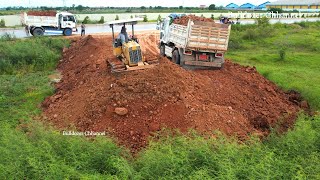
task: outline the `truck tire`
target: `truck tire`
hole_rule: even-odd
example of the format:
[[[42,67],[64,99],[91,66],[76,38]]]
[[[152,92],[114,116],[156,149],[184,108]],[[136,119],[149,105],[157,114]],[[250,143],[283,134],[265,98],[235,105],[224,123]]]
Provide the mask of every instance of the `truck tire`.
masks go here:
[[[165,45],[160,45],[160,55],[164,57],[165,57]]]
[[[44,34],[44,33],[43,29],[39,28],[35,28],[35,30],[34,28],[31,34],[34,36],[43,36]]]
[[[71,36],[72,34],[72,29],[68,28],[66,29],[64,29],[63,34],[65,36]]]
[[[175,64],[180,64],[180,57],[179,53],[177,49],[175,49],[172,54],[172,62],[177,63]]]

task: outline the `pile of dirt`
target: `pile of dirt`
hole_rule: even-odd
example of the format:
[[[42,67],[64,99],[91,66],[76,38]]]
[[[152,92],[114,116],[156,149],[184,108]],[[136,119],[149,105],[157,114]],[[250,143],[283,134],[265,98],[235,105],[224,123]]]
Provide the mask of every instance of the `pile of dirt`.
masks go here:
[[[53,16],[55,17],[57,13],[58,12],[51,10],[47,10],[49,11],[29,11],[28,10],[27,15],[32,16]]]
[[[254,68],[241,66],[227,61],[223,70],[207,70],[189,71],[184,69],[164,58],[160,58],[160,64],[155,68],[116,74],[112,74],[106,62],[107,58],[113,58],[111,36],[103,36],[95,37],[89,36],[73,42],[71,47],[64,52],[59,68],[62,75],[61,81],[56,84],[56,93],[52,96],[47,98],[43,103],[45,119],[51,122],[61,130],[68,130],[75,128],[79,131],[106,131],[117,139],[119,143],[128,147],[135,153],[146,145],[148,137],[164,127],[181,130],[183,133],[193,128],[200,133],[210,135],[213,131],[218,130],[230,135],[235,135],[241,139],[245,138],[252,134],[263,136],[269,134],[269,127],[279,125],[285,129],[292,125],[299,107],[289,100],[289,96],[279,89],[272,83],[259,74]],[[145,55],[157,56],[158,52],[154,35],[141,35],[140,40]]]
[[[178,24],[186,26],[188,25],[189,20],[195,21],[208,22],[213,22],[214,24],[214,20],[210,18],[201,17],[193,15],[186,15],[188,16],[183,16],[179,18],[175,19],[173,23],[176,24]]]

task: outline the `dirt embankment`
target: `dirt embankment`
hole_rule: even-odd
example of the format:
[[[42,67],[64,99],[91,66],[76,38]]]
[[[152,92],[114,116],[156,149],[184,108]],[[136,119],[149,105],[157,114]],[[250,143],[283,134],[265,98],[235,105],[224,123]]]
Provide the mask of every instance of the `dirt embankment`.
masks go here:
[[[62,130],[68,130],[75,128],[80,131],[107,131],[119,140],[119,143],[129,147],[134,153],[146,145],[148,137],[163,127],[178,129],[185,133],[188,129],[196,129],[199,133],[208,134],[215,130],[219,130],[229,135],[235,135],[240,138],[244,138],[252,134],[265,135],[269,133],[269,127],[279,125],[285,129],[292,125],[299,107],[289,100],[289,96],[259,74],[254,68],[246,67],[227,61],[223,70],[202,70],[192,71],[186,70],[172,63],[165,58],[160,58],[160,65],[155,68],[118,74],[112,74],[106,62],[106,58],[113,58],[111,36],[88,36],[72,43],[71,47],[64,52],[62,60],[58,68],[63,75],[62,81],[56,84],[56,93],[43,102],[44,112],[46,119]],[[155,35],[145,34],[139,36],[145,57],[157,56],[158,52]],[[129,111],[123,116],[116,114],[115,109],[121,107]]]

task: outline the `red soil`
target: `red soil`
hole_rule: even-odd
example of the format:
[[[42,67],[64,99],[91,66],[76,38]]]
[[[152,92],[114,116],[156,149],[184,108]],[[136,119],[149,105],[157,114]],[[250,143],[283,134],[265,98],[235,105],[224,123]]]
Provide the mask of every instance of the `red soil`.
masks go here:
[[[244,67],[227,60],[224,70],[204,70],[190,71],[184,69],[164,58],[160,58],[160,64],[156,68],[127,72],[119,74],[112,74],[106,62],[106,58],[113,58],[111,36],[89,36],[75,41],[70,48],[65,51],[61,62],[58,67],[62,75],[62,81],[56,84],[56,93],[43,102],[45,118],[61,130],[69,130],[74,127],[79,131],[106,131],[118,139],[119,143],[130,148],[132,152],[136,152],[146,145],[149,136],[163,127],[178,129],[185,133],[188,129],[194,129],[203,134],[209,134],[216,130],[220,130],[228,135],[235,135],[241,139],[251,134],[267,135],[271,126],[279,125],[285,129],[292,125],[299,107],[289,100],[289,96],[257,72],[254,68]],[[157,36],[148,34],[140,35],[140,42],[147,58],[157,56],[158,52],[156,41]],[[114,111],[118,107],[128,108],[128,114],[124,116],[117,115]]]
[[[58,12],[51,10],[53,11],[29,11],[28,10],[27,15],[32,16],[56,16],[56,13]]]
[[[174,20],[175,25],[176,24],[178,24],[182,25],[187,26],[189,19],[191,19],[193,21],[209,22],[213,22],[214,24],[214,20],[210,18],[201,17],[193,15],[186,15],[188,16],[183,16]]]

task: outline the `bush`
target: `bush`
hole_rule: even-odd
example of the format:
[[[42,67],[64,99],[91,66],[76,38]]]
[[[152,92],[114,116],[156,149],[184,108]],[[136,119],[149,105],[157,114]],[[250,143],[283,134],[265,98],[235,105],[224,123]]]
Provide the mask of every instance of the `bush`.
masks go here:
[[[100,21],[99,19],[98,23],[102,24],[106,21],[104,21],[104,16],[101,16]]]
[[[119,20],[119,16],[117,15],[116,14],[115,20]]]
[[[268,11],[272,12],[276,13],[274,12],[283,13],[283,9],[279,8],[269,8]]]
[[[159,14],[157,19],[157,23],[158,22],[162,21],[162,18],[160,14]]]
[[[286,54],[286,48],[283,47],[279,49],[279,56],[280,60],[285,60]]]
[[[146,14],[143,19],[143,22],[148,22],[148,19]]]
[[[269,18],[265,17],[261,17],[263,18],[257,18],[256,20],[256,24],[259,26],[266,26],[270,25],[270,24],[269,20],[270,22]]]
[[[0,21],[0,27],[5,27],[5,21],[6,20],[2,19]]]
[[[90,22],[89,16],[86,16],[82,22],[82,23],[87,24]]]
[[[29,39],[25,40],[14,40],[14,38],[5,36],[6,37],[1,37],[0,46],[0,74],[14,74],[20,72],[27,72],[42,71],[51,69],[55,68],[56,64],[60,57],[60,53],[63,47],[67,46],[69,41],[65,39],[55,38],[42,37]]]
[[[259,38],[259,36],[260,36],[258,31],[256,30],[258,29],[248,29],[244,32],[243,37],[243,39],[248,40],[255,40]]]

